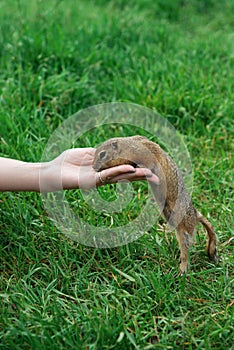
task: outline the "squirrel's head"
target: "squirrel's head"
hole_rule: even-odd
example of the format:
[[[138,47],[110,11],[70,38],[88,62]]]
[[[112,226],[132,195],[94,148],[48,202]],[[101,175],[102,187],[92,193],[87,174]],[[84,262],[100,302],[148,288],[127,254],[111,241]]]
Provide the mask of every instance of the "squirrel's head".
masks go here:
[[[99,171],[112,167],[119,165],[126,164],[130,164],[134,166],[136,164],[134,164],[130,161],[128,159],[124,158],[125,149],[121,147],[121,140],[120,138],[118,139],[112,139],[108,140],[99,146],[96,150],[93,164],[93,168],[97,171]]]

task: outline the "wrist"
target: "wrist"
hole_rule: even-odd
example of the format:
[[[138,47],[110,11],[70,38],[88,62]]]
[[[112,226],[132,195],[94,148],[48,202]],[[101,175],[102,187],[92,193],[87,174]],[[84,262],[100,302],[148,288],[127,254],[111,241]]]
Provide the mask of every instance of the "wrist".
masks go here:
[[[35,163],[30,163],[8,158],[0,158],[0,191],[25,191],[48,192],[60,190],[63,188],[61,178],[61,166],[53,161],[49,162]]]
[[[55,164],[54,165],[54,161],[50,161],[48,162],[40,163],[39,178],[38,182],[39,186],[39,191],[42,192],[52,192],[56,191],[61,190],[63,189],[61,175],[61,168]]]

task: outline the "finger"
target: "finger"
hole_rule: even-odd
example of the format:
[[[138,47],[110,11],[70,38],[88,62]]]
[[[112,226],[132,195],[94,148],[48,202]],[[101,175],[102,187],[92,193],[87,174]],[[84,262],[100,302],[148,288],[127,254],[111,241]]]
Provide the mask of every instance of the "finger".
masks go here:
[[[124,180],[132,182],[134,181],[147,180],[158,185],[160,181],[159,178],[148,169],[142,168],[137,168],[135,172],[136,173],[126,173],[110,178],[105,181],[108,181],[110,183],[116,183],[116,182]]]
[[[115,183],[118,181],[113,181],[112,179],[117,177],[117,178],[122,175],[125,175],[131,173],[135,173],[136,169],[133,167],[127,164],[128,165],[122,165],[106,169],[95,173],[96,183],[97,186],[101,186],[106,184],[109,183]]]
[[[137,168],[135,174],[131,174],[132,180],[133,181],[135,181],[134,176],[139,177],[144,180],[145,179],[156,184],[159,184],[160,182],[160,181],[157,175],[156,175],[150,170],[146,168]]]
[[[136,169],[130,165],[126,164],[127,165],[123,165],[117,166],[103,170],[102,169],[102,174],[103,178],[107,179],[111,179],[112,178],[123,174],[134,173],[136,172]]]
[[[107,182],[112,183],[116,183],[122,181],[130,182],[139,181],[146,181],[146,180],[157,185],[159,185],[159,180],[157,176],[155,175],[150,176],[147,177],[131,176],[131,174],[127,175],[121,175],[117,177],[113,178]]]

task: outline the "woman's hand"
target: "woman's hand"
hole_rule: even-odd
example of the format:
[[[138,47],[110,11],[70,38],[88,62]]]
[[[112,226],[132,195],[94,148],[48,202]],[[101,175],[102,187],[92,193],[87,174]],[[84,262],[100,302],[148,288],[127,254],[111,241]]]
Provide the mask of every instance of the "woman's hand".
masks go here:
[[[115,183],[122,180],[129,181],[135,181],[148,179],[148,180],[157,184],[159,183],[159,178],[148,169],[142,168],[135,168],[129,165],[122,165],[104,170],[99,173],[94,170],[92,166],[95,152],[95,148],[77,148],[67,150],[59,156],[47,164],[46,168],[41,170],[40,179],[40,186],[42,191],[48,191],[62,189],[74,189],[76,188],[87,189],[103,185],[107,183]],[[49,187],[51,184],[51,190]]]

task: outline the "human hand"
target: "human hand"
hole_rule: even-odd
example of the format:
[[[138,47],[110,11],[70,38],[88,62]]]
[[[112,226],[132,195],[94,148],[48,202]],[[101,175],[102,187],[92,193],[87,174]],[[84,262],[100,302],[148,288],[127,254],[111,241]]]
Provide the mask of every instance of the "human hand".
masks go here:
[[[99,173],[94,170],[92,166],[95,152],[95,148],[76,148],[64,151],[63,153],[53,160],[47,163],[46,169],[42,169],[40,177],[40,185],[41,191],[50,191],[66,189],[74,189],[78,188],[85,189],[93,188],[108,183],[112,184],[123,180],[133,182],[131,181],[146,180],[158,184],[160,179],[148,169],[142,168],[135,168],[130,165],[122,165],[107,169],[104,170]]]

